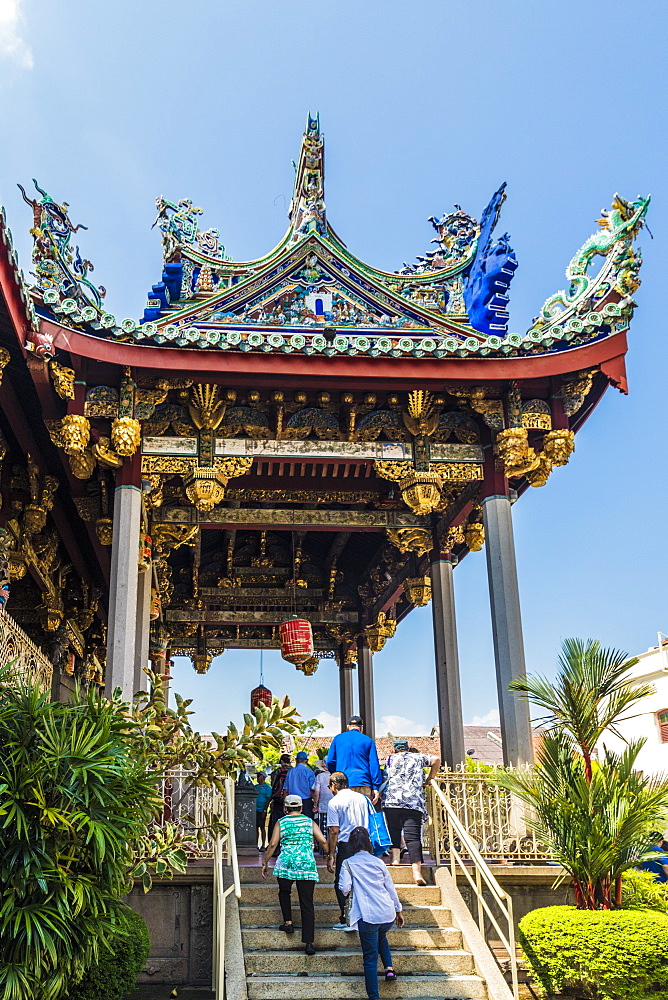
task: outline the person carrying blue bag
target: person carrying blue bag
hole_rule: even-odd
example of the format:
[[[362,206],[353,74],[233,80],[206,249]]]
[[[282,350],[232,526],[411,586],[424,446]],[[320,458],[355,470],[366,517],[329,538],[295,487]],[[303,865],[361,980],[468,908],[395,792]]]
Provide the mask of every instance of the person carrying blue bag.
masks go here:
[[[329,856],[327,869],[335,875],[334,886],[341,916],[332,929],[344,931],[349,929],[345,916],[346,898],[339,888],[341,866],[351,853],[349,838],[355,828],[362,827],[368,830],[370,814],[373,810],[367,797],[349,787],[348,778],[344,773],[339,771],[330,775],[329,787],[333,794],[327,808],[328,846]]]

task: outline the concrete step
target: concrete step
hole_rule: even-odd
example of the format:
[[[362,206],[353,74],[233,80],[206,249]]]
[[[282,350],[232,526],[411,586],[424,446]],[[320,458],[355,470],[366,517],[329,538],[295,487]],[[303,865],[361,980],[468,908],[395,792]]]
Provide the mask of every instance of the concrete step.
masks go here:
[[[388,933],[388,940],[391,948],[409,948],[442,950],[462,948],[461,931],[452,927],[406,927],[400,930],[395,928]],[[303,950],[299,931],[292,935],[287,935],[276,928],[242,927],[242,937],[244,952],[261,950],[280,951]],[[316,948],[331,950],[350,949],[353,941],[357,945],[358,939],[357,933],[318,928],[316,924],[315,943]]]
[[[241,924],[246,927],[274,927],[282,922],[281,912],[277,901],[272,904],[246,904],[242,902],[239,908]],[[414,906],[407,903],[402,909],[407,925],[446,927],[451,926],[451,914],[448,908],[442,907]],[[339,918],[339,908],[333,901],[332,904],[315,904],[315,917],[316,925],[323,928],[333,925]],[[300,925],[301,921],[298,900],[293,892],[293,919],[296,925]]]
[[[401,902],[416,905],[440,905],[441,899],[440,889],[436,886],[427,886],[423,887],[412,884],[399,884],[396,886],[398,896]],[[265,882],[247,883],[243,885],[241,899],[243,903],[270,904],[276,897],[278,889],[276,880],[273,876]],[[332,901],[334,894],[334,888],[332,884],[315,884],[314,897],[315,902],[327,903]]]
[[[333,950],[318,950],[314,956],[308,956],[302,951],[245,951],[246,975],[269,975],[280,969],[283,975],[360,975],[362,971],[362,954],[359,947]],[[398,975],[444,972],[450,974],[472,974],[474,970],[473,959],[470,953],[460,950],[422,950],[394,948],[392,952],[393,965]]]
[[[397,866],[388,866],[395,884],[413,884],[413,876],[411,867],[408,863]],[[260,865],[240,865],[239,871],[242,884],[259,882],[261,878],[260,873]],[[334,875],[328,872],[327,868],[318,864],[318,871],[320,882],[324,884],[333,884]],[[422,869],[422,876],[430,885],[434,885],[433,867],[424,865]]]
[[[248,1000],[340,1000],[367,1000],[363,976],[319,976],[310,974],[306,976],[255,976],[247,978]],[[473,975],[447,975],[437,973],[403,977],[392,983],[387,983],[381,978],[379,985],[380,996],[389,1000],[413,998],[447,998],[453,1000],[487,1000],[488,994],[483,980]]]

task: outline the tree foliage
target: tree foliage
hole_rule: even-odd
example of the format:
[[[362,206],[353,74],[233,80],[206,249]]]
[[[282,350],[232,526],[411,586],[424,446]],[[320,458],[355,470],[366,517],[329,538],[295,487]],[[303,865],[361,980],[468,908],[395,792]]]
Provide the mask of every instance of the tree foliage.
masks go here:
[[[70,704],[51,703],[39,688],[18,680],[6,670],[0,673],[0,978],[0,1000],[58,1000],[82,973],[99,962],[101,942],[111,942],[122,930],[125,909],[120,899],[138,875],[148,890],[153,874],[166,875],[185,869],[188,848],[195,848],[193,833],[161,821],[164,803],[157,791],[172,768],[186,768],[192,776],[189,788],[201,785],[222,789],[225,777],[236,776],[247,760],[261,757],[264,747],[280,745],[284,731],[293,731],[295,711],[285,700],[245,717],[241,731],[231,723],[226,735],[216,735],[213,746],[204,742],[189,724],[188,702],[178,698],[176,711],[166,710],[159,680],[154,678],[154,695],[140,695],[132,707],[122,701],[118,691],[110,702],[96,692],[78,693]],[[220,829],[222,818],[214,814],[206,821],[215,830]],[[194,834],[201,839],[207,830],[201,829]]]
[[[619,754],[605,748],[600,761],[595,759],[595,747],[607,730],[621,736],[618,725],[652,688],[632,685],[627,672],[637,661],[617,651],[604,649],[598,641],[570,639],[563,642],[559,673],[554,684],[543,677],[529,677],[513,682],[510,689],[547,711],[535,768],[524,771],[502,773],[495,779],[530,806],[529,822],[538,837],[546,843],[572,879],[578,904],[589,909],[610,908],[614,900],[621,904],[621,874],[646,856],[650,832],[657,827],[668,806],[668,786],[665,779],[647,776],[635,769],[637,756],[645,741],[629,742]]]

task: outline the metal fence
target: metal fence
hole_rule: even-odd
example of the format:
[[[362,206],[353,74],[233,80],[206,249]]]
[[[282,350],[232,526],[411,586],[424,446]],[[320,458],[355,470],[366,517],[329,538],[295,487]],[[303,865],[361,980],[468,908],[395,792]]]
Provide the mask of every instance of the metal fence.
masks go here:
[[[5,666],[11,664],[13,671],[21,677],[31,681],[37,681],[46,691],[50,691],[52,682],[53,670],[52,664],[48,658],[6,611],[0,611],[0,665]]]
[[[553,860],[549,849],[535,837],[527,825],[528,807],[494,781],[494,774],[503,769],[486,766],[484,770],[472,770],[465,765],[452,770],[442,769],[434,779],[459,821],[475,843],[481,856],[486,860],[511,862],[538,863]],[[429,821],[426,831],[429,850],[434,858],[448,857],[450,847],[446,811],[433,789],[429,788],[427,798]],[[466,857],[465,846],[457,844],[456,849]]]
[[[226,811],[226,800],[214,788],[201,786],[197,788],[193,786],[193,775],[191,771],[174,769],[160,784],[160,793],[164,801],[163,822],[172,823],[180,827],[186,836],[191,833],[195,841],[198,831],[207,825],[209,817],[214,813],[228,822]],[[194,853],[200,858],[211,859],[214,855],[214,839],[208,832],[203,842]],[[228,845],[226,840],[222,847],[222,859],[225,864],[229,864]]]

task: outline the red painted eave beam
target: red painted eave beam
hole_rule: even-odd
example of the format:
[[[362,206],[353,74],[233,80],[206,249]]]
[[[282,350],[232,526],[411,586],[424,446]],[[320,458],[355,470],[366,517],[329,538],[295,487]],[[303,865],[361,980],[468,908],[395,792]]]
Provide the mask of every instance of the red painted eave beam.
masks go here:
[[[231,385],[235,380],[246,381],[250,375],[267,380],[308,378],[331,388],[334,379],[349,387],[351,383],[365,383],[377,388],[398,388],[399,382],[414,386],[416,379],[426,388],[439,388],[445,380],[468,380],[474,382],[542,378],[569,373],[597,365],[613,367],[617,384],[623,382],[623,357],[627,350],[626,334],[622,332],[590,345],[548,355],[517,358],[490,358],[414,359],[356,356],[319,356],[243,353],[165,348],[115,342],[68,330],[51,321],[41,320],[42,330],[52,335],[58,348],[101,362],[147,369],[164,375],[168,370],[195,377],[224,379]]]

